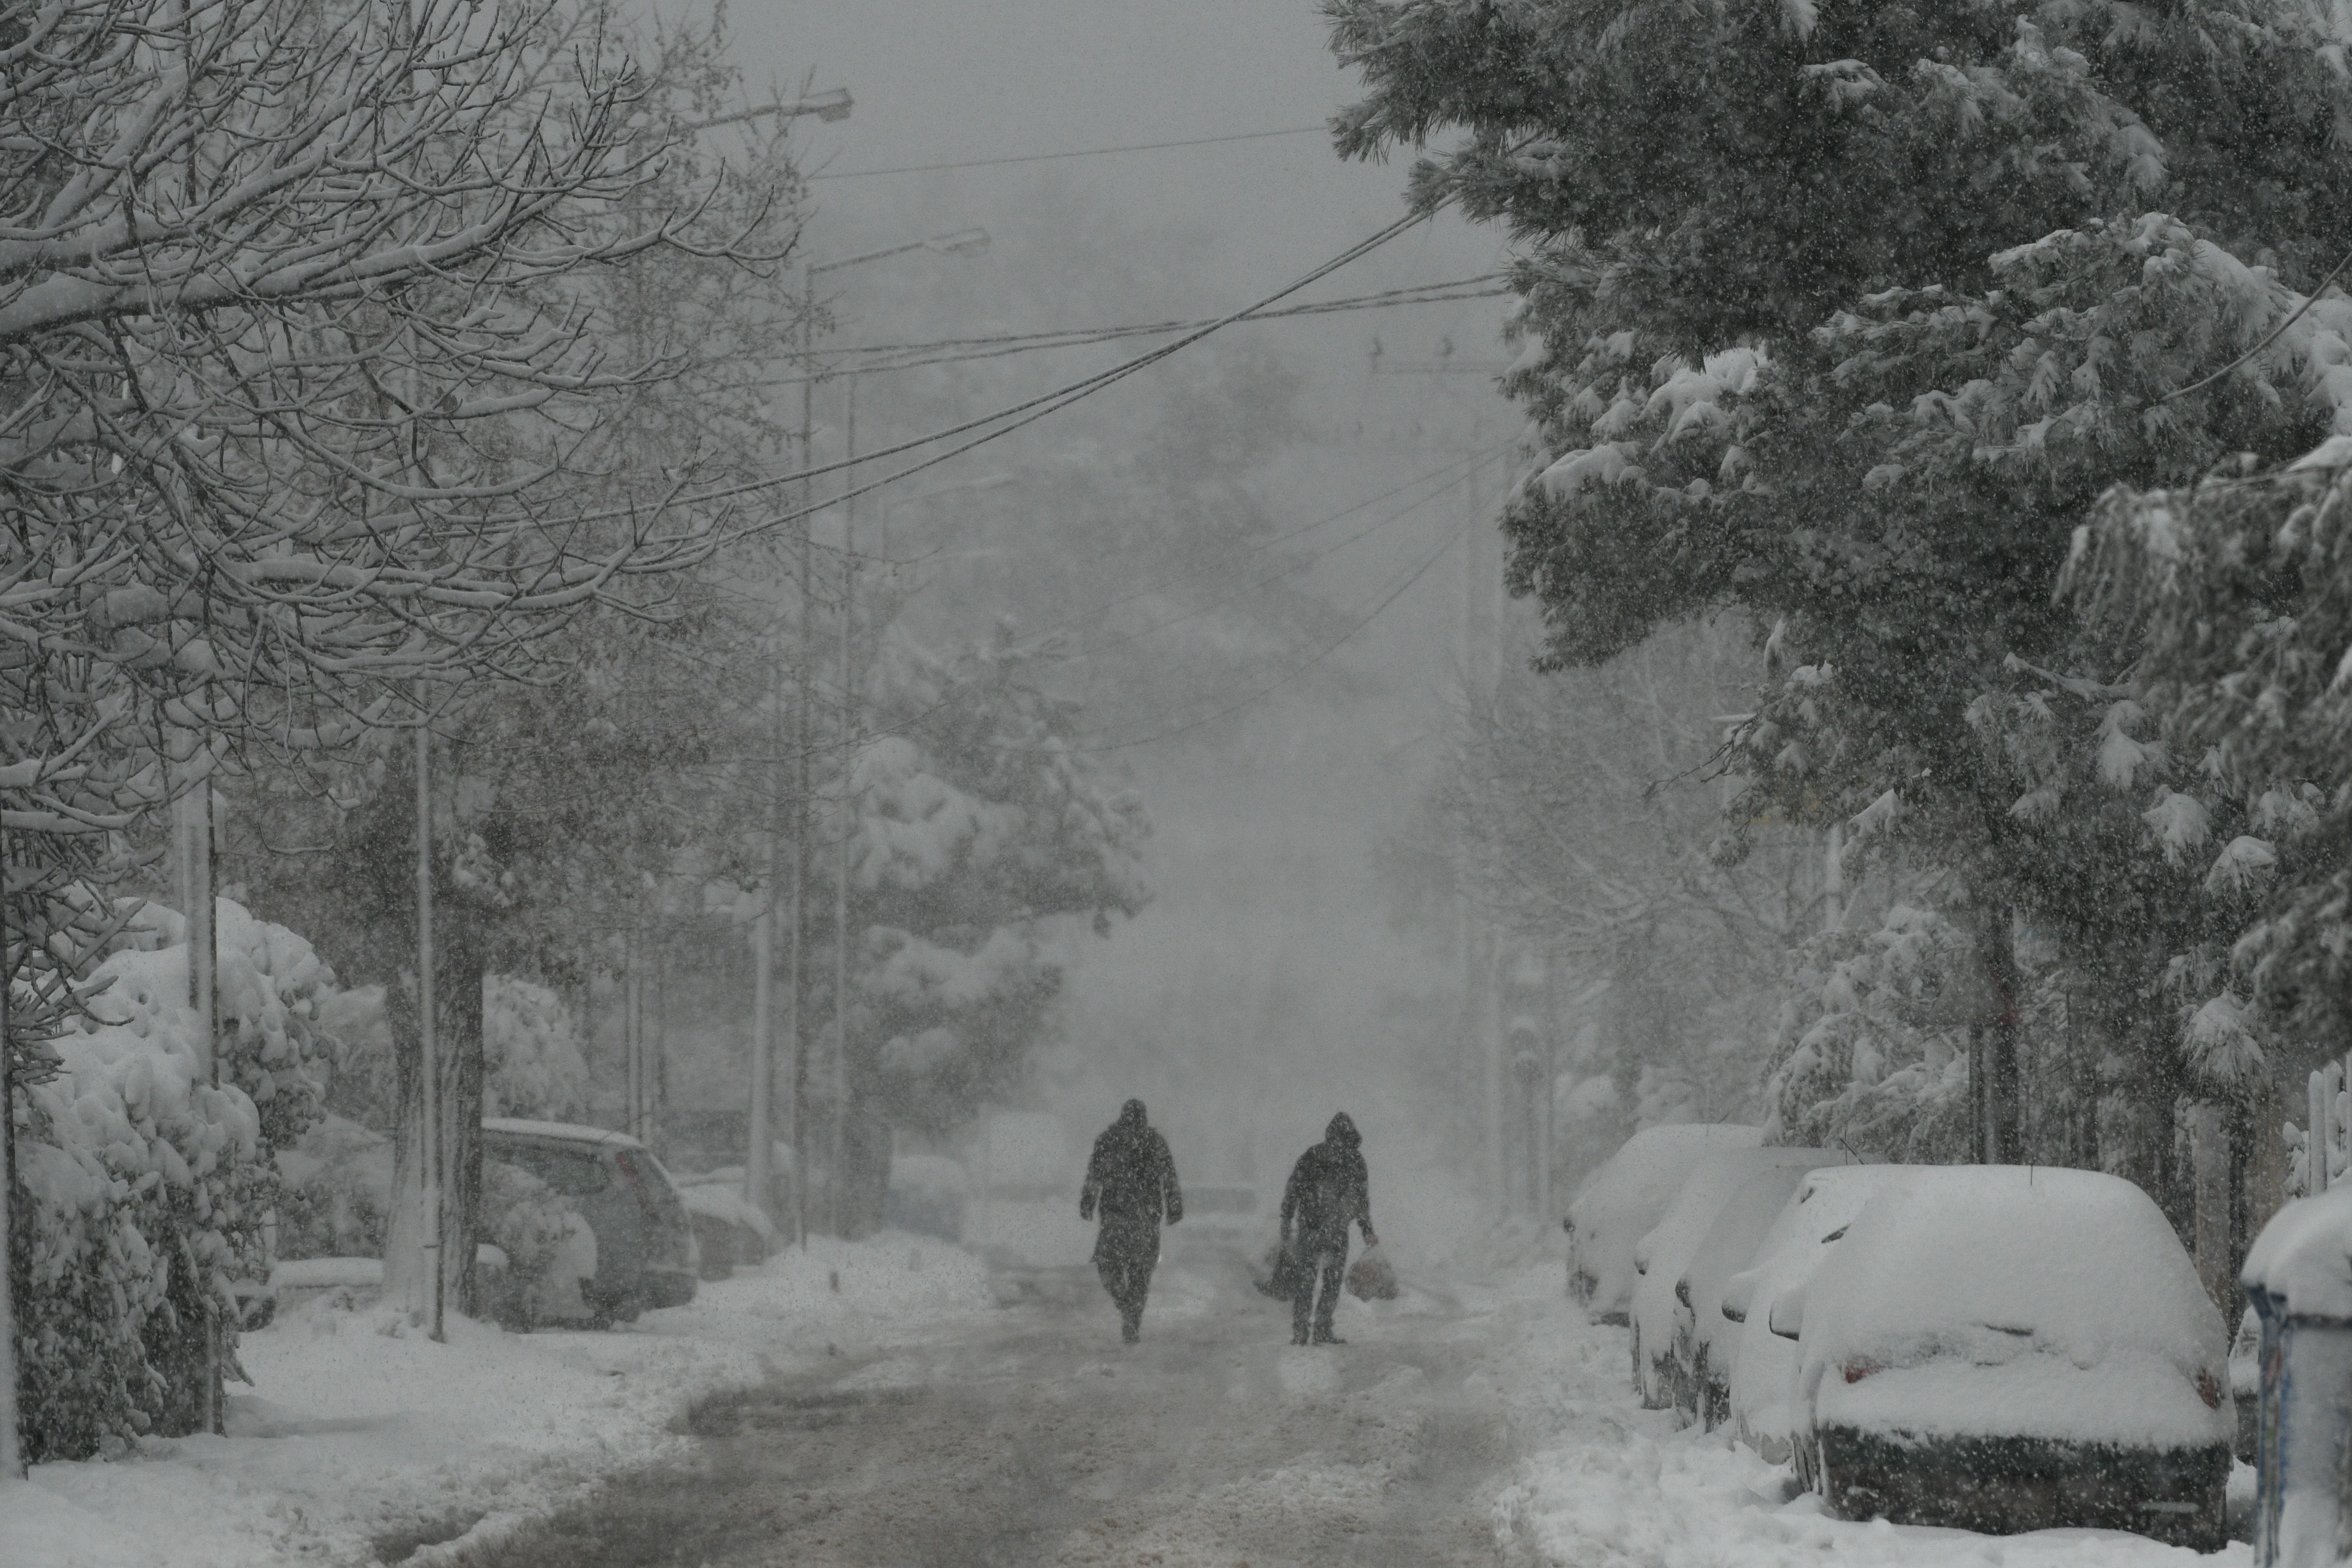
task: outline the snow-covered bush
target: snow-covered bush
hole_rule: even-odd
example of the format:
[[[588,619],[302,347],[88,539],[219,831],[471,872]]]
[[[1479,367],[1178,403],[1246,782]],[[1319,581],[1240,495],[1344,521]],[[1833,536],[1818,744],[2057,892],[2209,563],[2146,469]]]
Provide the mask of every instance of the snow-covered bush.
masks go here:
[[[223,900],[218,910],[219,1084],[209,1081],[196,1015],[188,1002],[184,921],[152,905],[127,926],[121,945],[89,975],[88,1014],[50,1043],[59,1063],[55,1078],[27,1088],[18,1150],[20,1187],[29,1208],[27,1285],[18,1325],[27,1438],[34,1457],[78,1457],[147,1428],[184,1388],[177,1388],[157,1354],[209,1291],[226,1303],[229,1279],[261,1273],[262,1223],[279,1195],[273,1144],[296,1137],[319,1115],[320,1042],[310,1027],[317,996],[333,976],[302,939]]]
[[[483,1033],[485,1058],[484,1115],[523,1117],[559,1121],[575,1118],[586,1105],[589,1076],[573,1018],[557,993],[548,987],[510,975],[492,973],[484,979]]]
[[[389,1137],[345,1118],[331,1114],[290,1148],[280,1148],[276,1157],[282,1183],[275,1254],[280,1259],[324,1257],[381,1257],[390,1226],[394,1155]]]
[[[486,975],[483,989],[484,1115],[568,1120],[585,1108],[589,1076],[575,1020],[554,990],[526,980],[496,973]],[[396,1048],[384,987],[379,984],[340,992],[323,1001],[321,1012],[335,1043],[331,1100],[336,1112],[379,1129],[389,1129],[396,1120],[397,1076]]]
[[[530,1327],[530,1304],[538,1299],[539,1289],[573,1224],[574,1205],[539,1178],[518,1166],[500,1161],[486,1161],[483,1167],[482,1236],[501,1249],[507,1259],[506,1300],[493,1304],[494,1314],[512,1327]]]

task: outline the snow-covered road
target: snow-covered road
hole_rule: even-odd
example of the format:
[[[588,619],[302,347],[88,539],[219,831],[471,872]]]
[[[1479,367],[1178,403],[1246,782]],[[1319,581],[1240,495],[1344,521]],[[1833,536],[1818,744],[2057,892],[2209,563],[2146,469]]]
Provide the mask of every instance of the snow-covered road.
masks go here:
[[[446,1347],[383,1335],[364,1314],[304,1314],[247,1342],[264,1399],[239,1401],[235,1436],[155,1444],[121,1461],[42,1467],[31,1487],[0,1488],[0,1560],[16,1568],[192,1568],[293,1563],[541,1568],[667,1564],[1152,1564],[1159,1568],[1320,1563],[1629,1568],[2188,1568],[2192,1556],[2135,1536],[2079,1531],[2004,1538],[1830,1521],[1755,1456],[1637,1408],[1627,1390],[1625,1331],[1586,1327],[1562,1299],[1557,1263],[1407,1282],[1398,1302],[1344,1305],[1339,1350],[1288,1347],[1286,1311],[1248,1291],[1237,1262],[1164,1266],[1141,1346],[1121,1347],[1112,1309],[1087,1280],[1057,1303],[993,1308],[968,1254],[902,1237],[784,1258],[624,1333],[511,1336],[468,1329]],[[2242,1543],[2210,1562],[2246,1568]]]
[[[1460,1300],[1418,1290],[1376,1309],[1350,1301],[1339,1320],[1346,1347],[1291,1348],[1286,1308],[1252,1294],[1238,1259],[1227,1266],[1164,1266],[1140,1346],[1122,1347],[1111,1307],[1088,1281],[1065,1303],[1018,1307],[932,1342],[814,1374],[783,1377],[749,1395],[705,1407],[696,1425],[710,1439],[690,1464],[644,1473],[612,1488],[596,1504],[526,1532],[478,1561],[499,1568],[576,1568],[583,1564],[792,1563],[798,1568],[1118,1564],[1197,1565],[1340,1563],[1429,1568],[1496,1561],[1492,1495],[1508,1467],[1505,1349],[1559,1310],[1556,1270],[1517,1275]]]

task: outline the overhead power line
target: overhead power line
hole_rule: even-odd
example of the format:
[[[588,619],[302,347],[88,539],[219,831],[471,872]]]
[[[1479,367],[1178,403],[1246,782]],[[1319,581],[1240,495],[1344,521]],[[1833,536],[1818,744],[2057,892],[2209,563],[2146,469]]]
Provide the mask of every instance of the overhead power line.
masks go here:
[[[725,501],[906,455],[962,436],[971,437],[946,450],[809,505],[727,531],[728,541],[738,542],[777,530],[799,520],[919,473],[1044,418],[1175,354],[1231,324],[1251,319],[1444,210],[1453,198],[1447,195],[1423,211],[1407,214],[1250,305],[1201,325],[1174,340],[1108,369],[991,413],[869,452],[784,472],[697,490],[683,485],[656,503],[598,509],[575,515],[569,522],[620,521],[677,507]]]
[[[1187,331],[1207,324],[1208,318],[1089,328],[1053,330],[905,344],[857,345],[817,349],[818,354],[834,362],[819,373],[760,380],[757,385],[785,386],[832,379],[846,374],[873,374],[944,363],[964,363],[1043,350],[1082,346]],[[1260,312],[1248,319],[1256,321],[1359,310],[1445,303],[1499,297],[1512,292],[1499,273],[1446,283],[1417,286]],[[839,361],[869,355],[861,363],[844,364]]]
[[[1215,136],[1012,156],[822,173],[806,176],[811,182],[1012,165],[1184,148],[1310,134],[1326,131],[1327,126],[1318,125]]]

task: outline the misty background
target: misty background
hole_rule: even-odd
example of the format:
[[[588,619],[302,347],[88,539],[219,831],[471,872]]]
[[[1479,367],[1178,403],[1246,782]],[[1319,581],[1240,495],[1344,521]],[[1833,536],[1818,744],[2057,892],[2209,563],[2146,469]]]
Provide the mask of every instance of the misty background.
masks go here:
[[[1412,866],[1446,834],[1431,799],[1454,754],[1468,709],[1465,659],[1491,681],[1521,608],[1503,600],[1494,506],[1524,464],[1518,414],[1497,394],[1507,300],[1491,298],[1244,324],[1054,416],[858,503],[859,545],[894,562],[878,582],[905,595],[900,624],[940,644],[992,633],[1058,640],[1055,682],[1085,705],[1085,730],[1139,790],[1153,826],[1144,857],[1153,901],[1106,939],[1066,930],[1058,1040],[1040,1055],[1034,1094],[1087,1136],[1130,1093],[1147,1099],[1192,1179],[1276,1183],[1334,1108],[1349,1107],[1366,1129],[1387,1207],[1427,1197],[1426,1235],[1478,1190],[1479,1088],[1452,872]],[[983,7],[861,1],[734,9],[727,17],[747,79],[793,93],[847,88],[855,114],[795,131],[813,199],[798,260],[824,262],[981,226],[991,242],[977,257],[915,252],[822,273],[820,350],[1210,317],[1246,305],[1399,216],[1403,169],[1339,163],[1319,126],[1349,93],[1314,6],[1105,5],[1030,0]],[[876,448],[1052,389],[1160,340],[1122,341],[825,381],[814,398],[817,458]],[[1296,298],[1311,300],[1493,276],[1507,259],[1496,235],[1441,216]],[[860,173],[1310,127],[1308,133],[1015,164],[898,174]],[[1595,1090],[1571,1065],[1559,1092],[1591,1110]],[[1606,1047],[1590,1024],[1564,1045],[1594,1057]],[[1613,782],[1632,795],[1654,781],[1638,771]]]

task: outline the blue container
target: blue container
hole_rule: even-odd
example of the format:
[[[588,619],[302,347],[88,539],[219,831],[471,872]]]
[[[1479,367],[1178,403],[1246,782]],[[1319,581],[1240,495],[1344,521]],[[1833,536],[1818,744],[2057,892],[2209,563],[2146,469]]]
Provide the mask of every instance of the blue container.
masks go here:
[[[2289,1204],[2267,1225],[2248,1258],[2242,1279],[2261,1322],[2260,1394],[2255,1460],[2259,1469],[2254,1543],[2256,1568],[2338,1568],[2352,1562],[2352,1186]]]

